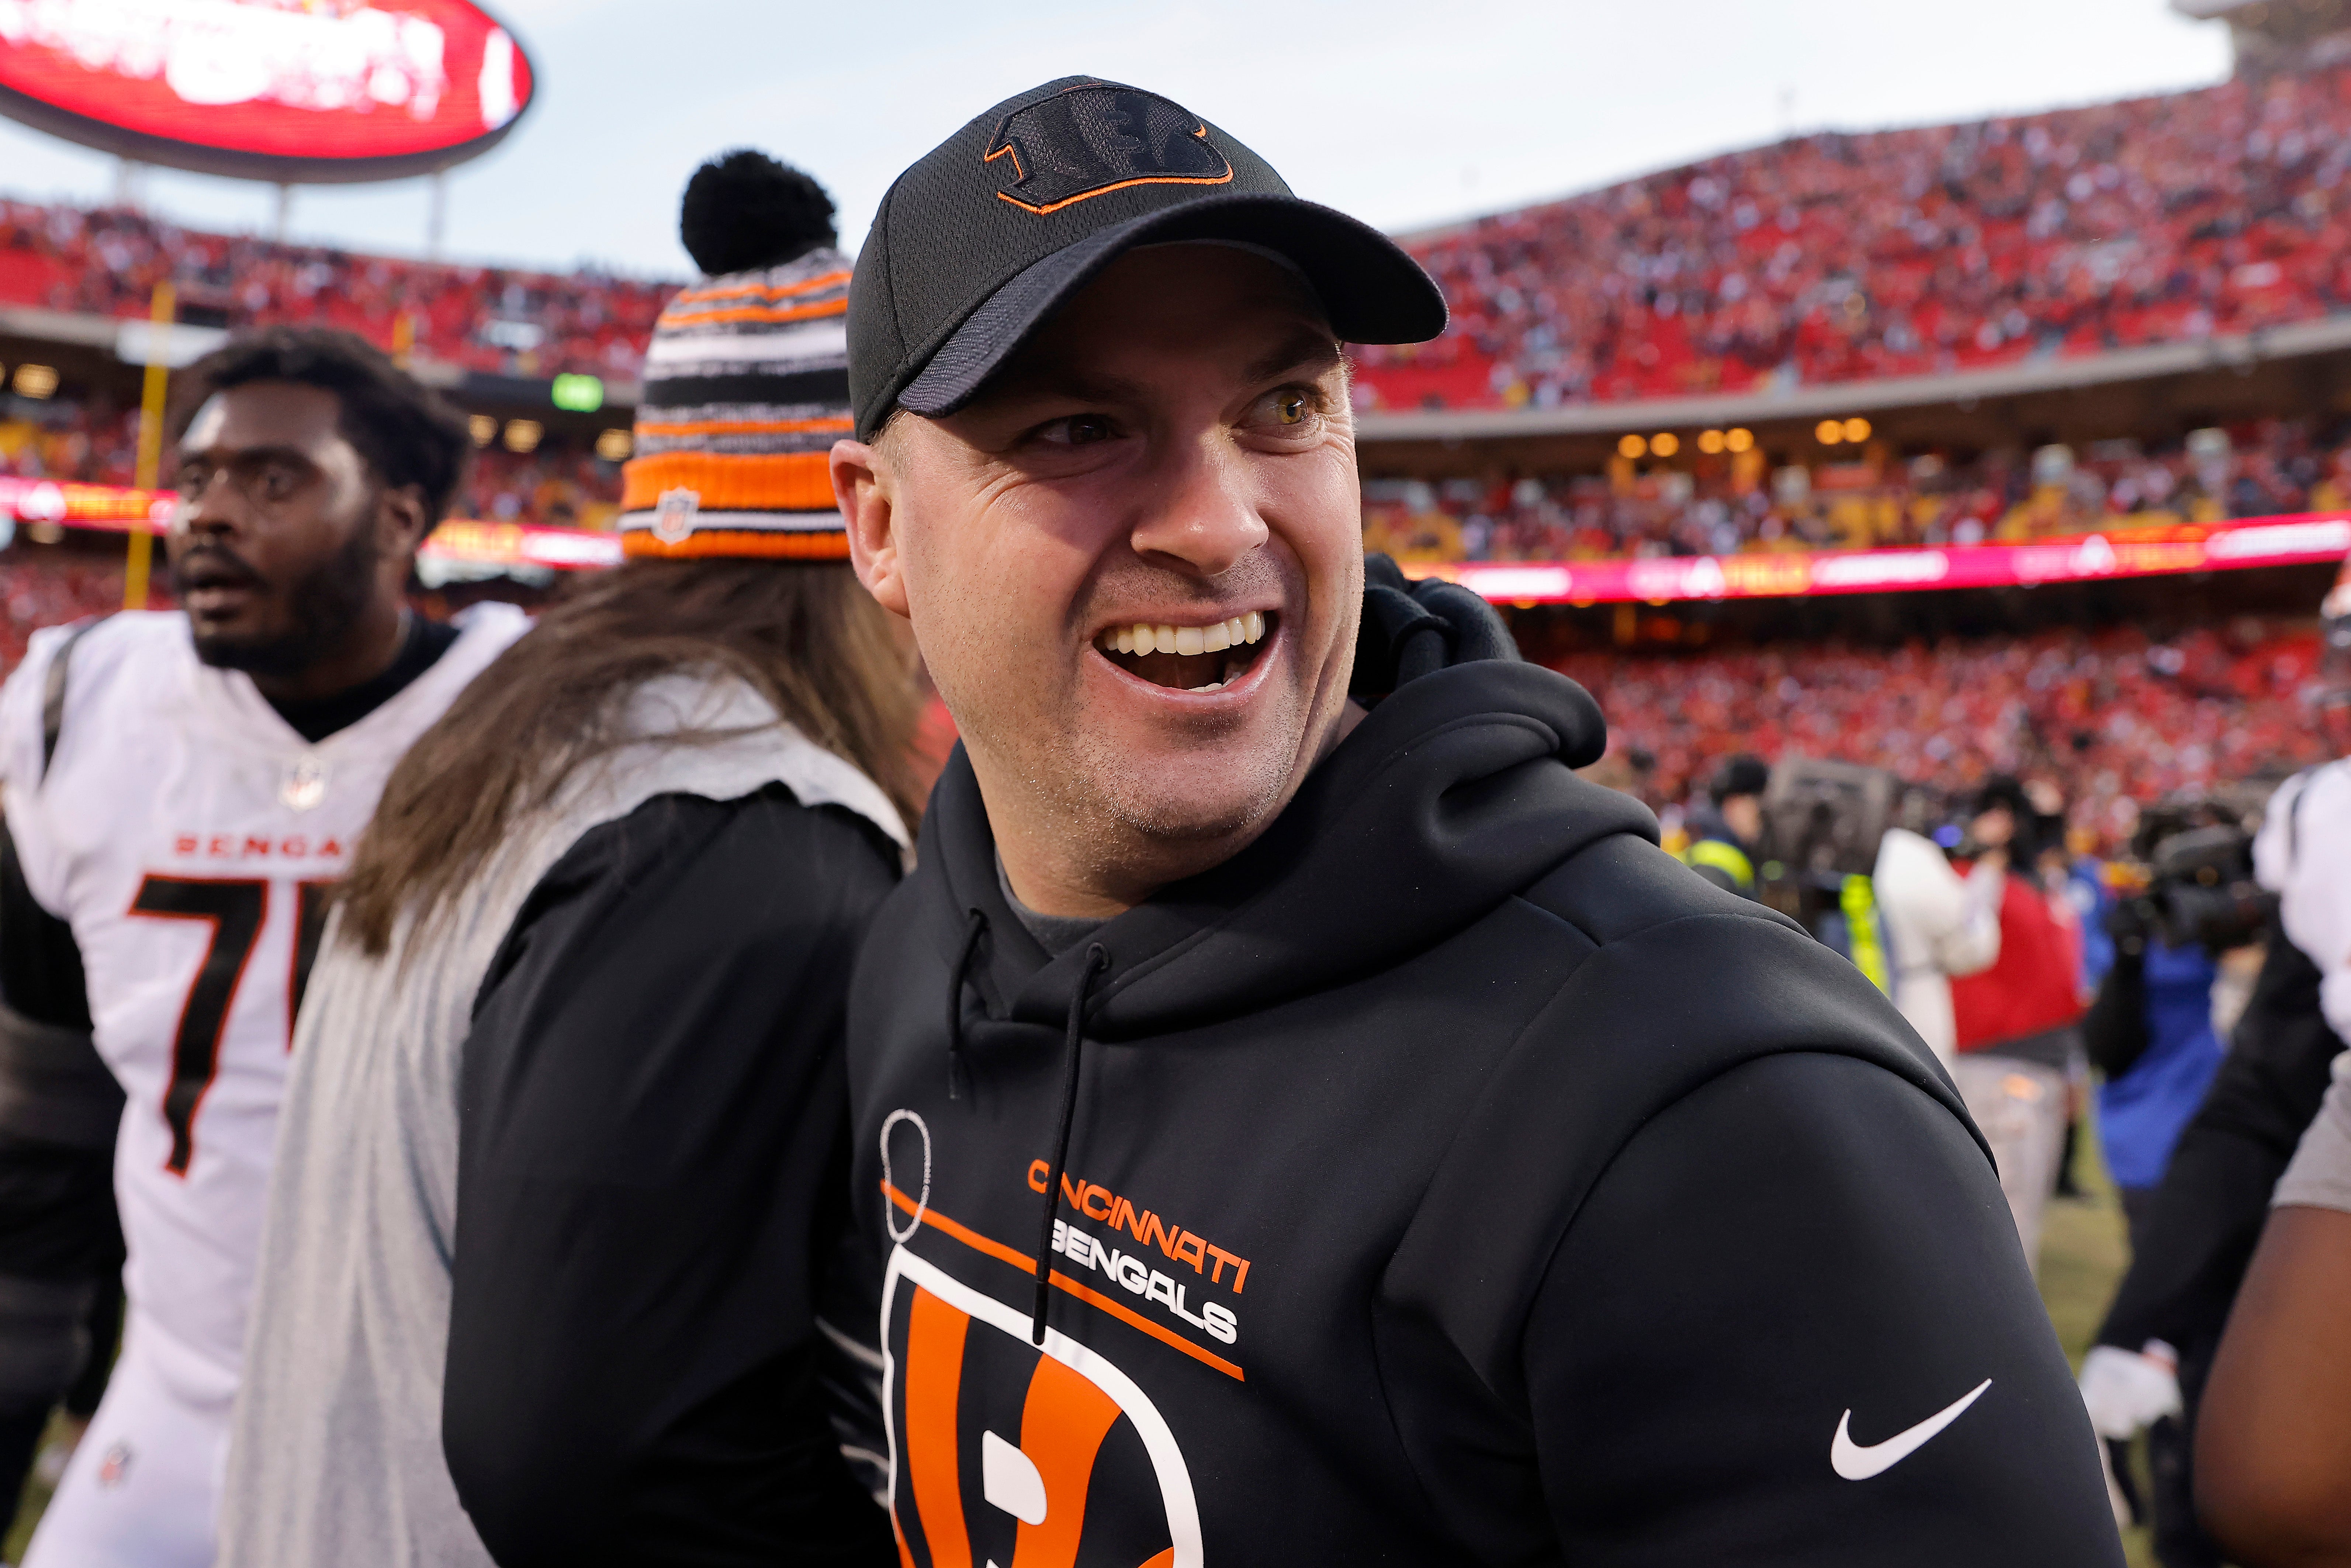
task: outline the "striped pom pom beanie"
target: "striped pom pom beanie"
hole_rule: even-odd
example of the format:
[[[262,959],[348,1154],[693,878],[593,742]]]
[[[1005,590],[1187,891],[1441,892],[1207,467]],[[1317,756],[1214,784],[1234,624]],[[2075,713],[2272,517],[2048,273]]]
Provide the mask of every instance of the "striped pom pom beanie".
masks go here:
[[[852,264],[834,248],[831,201],[810,177],[755,152],[738,152],[703,166],[687,189],[681,227],[687,248],[710,277],[674,296],[657,321],[645,359],[643,392],[635,422],[633,455],[623,469],[622,550],[631,559],[760,558],[810,560],[846,559],[847,539],[828,478],[828,452],[853,429],[848,392],[845,322]]]

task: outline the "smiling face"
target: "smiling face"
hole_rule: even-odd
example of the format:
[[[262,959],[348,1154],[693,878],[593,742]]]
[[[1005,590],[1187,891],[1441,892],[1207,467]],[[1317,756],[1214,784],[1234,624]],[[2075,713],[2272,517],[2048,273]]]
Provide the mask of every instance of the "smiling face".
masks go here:
[[[1176,244],[1124,255],[1058,315],[968,409],[936,422],[903,413],[874,446],[841,443],[833,470],[860,576],[884,606],[909,617],[934,680],[962,731],[1014,889],[1035,908],[1065,915],[1110,914],[1230,856],[1268,825],[1338,732],[1353,654],[1362,590],[1360,507],[1343,359],[1311,295],[1283,267],[1237,247]]]

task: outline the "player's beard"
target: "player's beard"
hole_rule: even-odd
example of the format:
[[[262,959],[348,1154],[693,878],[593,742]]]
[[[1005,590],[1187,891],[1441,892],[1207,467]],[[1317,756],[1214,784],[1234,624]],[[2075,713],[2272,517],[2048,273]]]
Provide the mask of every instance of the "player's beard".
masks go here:
[[[373,528],[362,527],[337,551],[295,581],[287,596],[288,625],[280,635],[264,640],[193,633],[198,659],[209,665],[269,677],[296,676],[334,650],[350,631],[369,600],[381,552]]]

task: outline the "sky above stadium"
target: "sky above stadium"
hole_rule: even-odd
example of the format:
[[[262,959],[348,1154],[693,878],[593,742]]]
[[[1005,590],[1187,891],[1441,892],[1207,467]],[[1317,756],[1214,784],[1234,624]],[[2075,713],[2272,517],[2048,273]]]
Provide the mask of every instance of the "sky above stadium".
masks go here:
[[[451,174],[444,256],[562,268],[590,261],[642,276],[688,277],[692,269],[675,238],[676,197],[695,163],[717,150],[751,144],[803,165],[828,183],[840,205],[845,248],[854,249],[891,178],[963,120],[1009,94],[1060,75],[1092,74],[1163,92],[1242,138],[1306,194],[1399,232],[1538,201],[1797,131],[1932,123],[2208,85],[2227,76],[2230,51],[2221,27],[2178,17],[2162,0],[1972,0],[1883,5],[1851,0],[1682,0],[1669,6],[1608,0],[1486,0],[1474,7],[1412,0],[1030,0],[1013,9],[941,0],[810,6],[756,0],[491,0],[534,57],[539,101],[501,148]],[[298,191],[289,237],[397,254],[423,251],[429,202],[423,181]],[[117,192],[116,161],[0,120],[0,193],[101,204]],[[267,187],[150,170],[137,187],[149,209],[193,227],[267,233],[276,194]]]

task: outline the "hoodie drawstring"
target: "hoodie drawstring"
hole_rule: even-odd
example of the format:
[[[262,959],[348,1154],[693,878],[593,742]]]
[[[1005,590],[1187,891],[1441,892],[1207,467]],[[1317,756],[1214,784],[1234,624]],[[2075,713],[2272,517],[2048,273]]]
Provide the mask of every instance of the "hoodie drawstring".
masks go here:
[[[1079,1081],[1085,1008],[1095,976],[1110,965],[1110,956],[1100,942],[1089,945],[1086,964],[1075,986],[1070,1006],[1065,1040],[1065,1067],[1054,1150],[1048,1172],[1037,1256],[1035,1304],[1032,1315],[1032,1343],[1043,1345],[1051,1256],[1050,1240],[1059,1192],[1065,1171]]]
[[[988,928],[986,915],[976,907],[967,912],[967,930],[951,973],[947,997],[947,1089],[949,1100],[959,1099],[959,1082],[963,1076],[961,1019],[961,995],[977,946]]]

